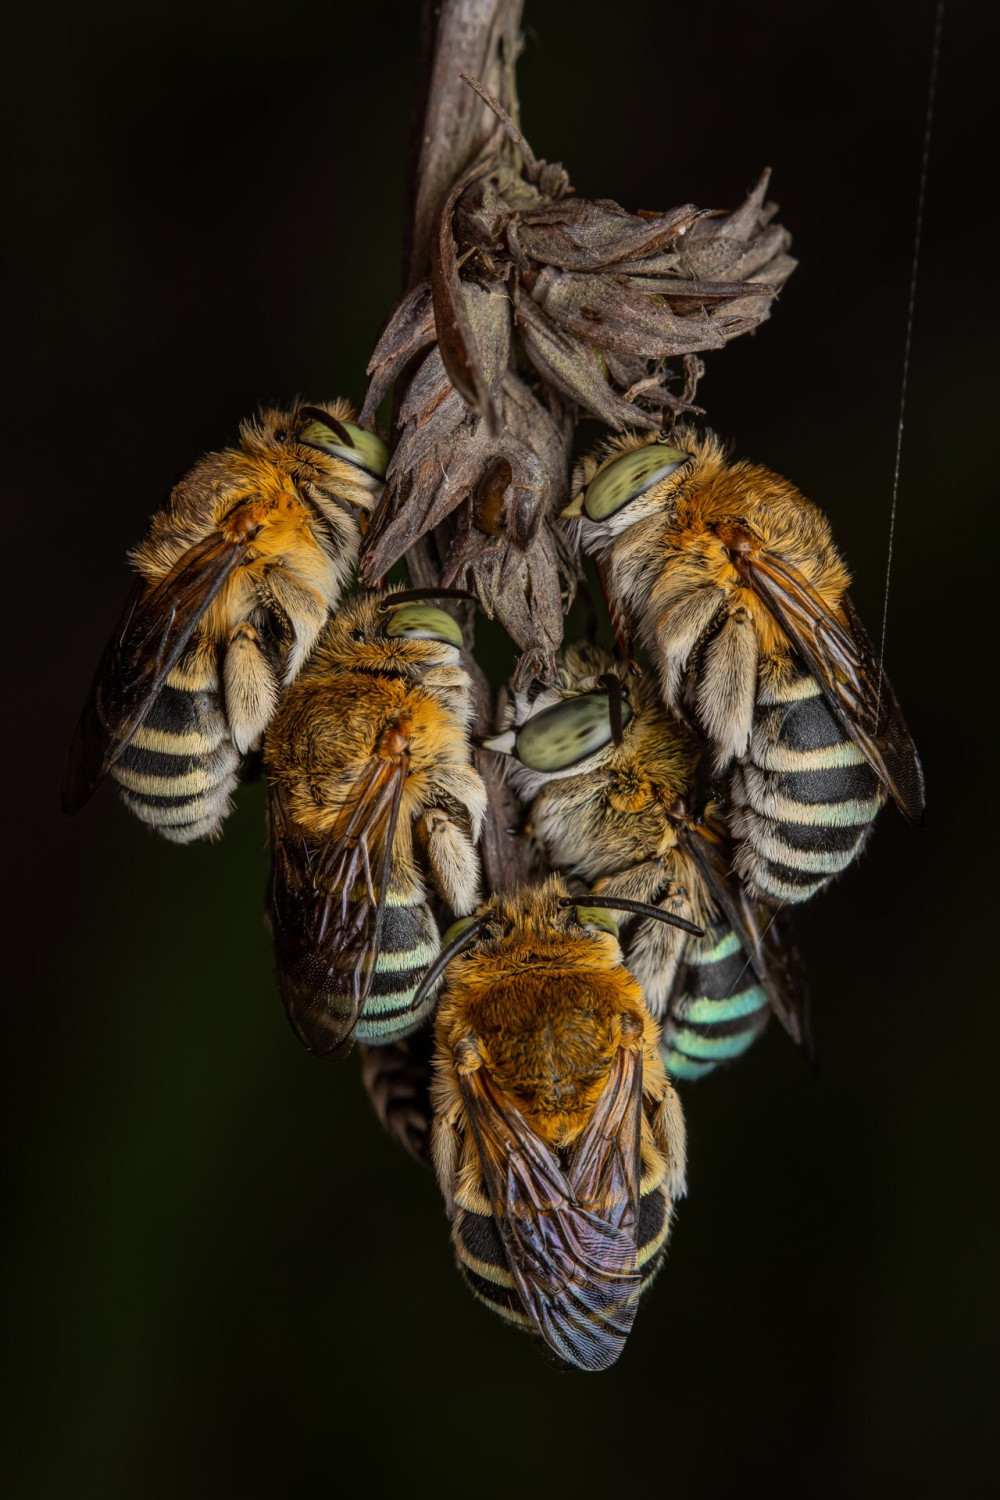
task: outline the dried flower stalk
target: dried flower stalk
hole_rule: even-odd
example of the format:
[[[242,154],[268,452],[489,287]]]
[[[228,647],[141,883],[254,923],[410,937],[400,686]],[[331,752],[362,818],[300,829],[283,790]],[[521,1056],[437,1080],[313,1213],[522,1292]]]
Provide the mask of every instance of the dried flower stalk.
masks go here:
[[[573,596],[579,564],[555,518],[566,500],[573,429],[581,413],[616,429],[657,430],[696,408],[693,403],[703,354],[758,326],[790,272],[789,239],[766,199],[768,173],[733,213],[705,212],[689,204],[661,213],[629,213],[612,201],[575,198],[564,167],[537,159],[517,126],[513,66],[521,5],[467,1],[428,8],[437,18],[430,98],[421,139],[409,290],[390,315],[369,365],[370,385],[362,417],[369,420],[391,387],[397,386],[393,446],[384,499],[364,545],[362,575],[374,581],[423,537],[434,536],[438,581],[469,584],[522,650],[516,681],[552,680],[565,610]],[[478,54],[483,82],[455,65]],[[456,170],[449,184],[427,176],[449,166]],[[448,139],[435,150],[435,132],[447,121]],[[429,263],[424,277],[416,274],[421,256]]]
[[[395,391],[391,458],[385,494],[363,546],[361,576],[373,583],[404,555],[415,583],[471,586],[488,615],[497,617],[521,650],[515,684],[553,680],[564,617],[579,578],[579,561],[557,516],[567,499],[575,423],[586,414],[613,429],[659,430],[692,411],[704,354],[759,326],[793,268],[787,232],[775,222],[766,173],[735,212],[703,211],[690,204],[660,212],[628,212],[613,201],[576,198],[564,167],[537,158],[519,128],[514,73],[523,0],[426,0],[423,19],[423,91],[414,138],[404,295],[387,320],[369,365],[370,384],[362,414],[369,421],[391,388]],[[510,876],[499,807],[484,853]]]

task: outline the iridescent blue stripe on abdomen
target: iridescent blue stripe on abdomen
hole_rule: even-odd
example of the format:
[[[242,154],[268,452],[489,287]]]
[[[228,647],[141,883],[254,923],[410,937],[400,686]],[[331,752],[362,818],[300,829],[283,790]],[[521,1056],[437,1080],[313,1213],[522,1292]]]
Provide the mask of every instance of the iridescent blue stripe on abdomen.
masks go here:
[[[718,924],[710,928],[705,937],[691,945],[670,1000],[662,1034],[662,1050],[667,1073],[676,1078],[692,1079],[704,1076],[721,1063],[732,1060],[747,1050],[766,1025],[769,1013],[768,998],[749,965],[740,938],[726,925]]]

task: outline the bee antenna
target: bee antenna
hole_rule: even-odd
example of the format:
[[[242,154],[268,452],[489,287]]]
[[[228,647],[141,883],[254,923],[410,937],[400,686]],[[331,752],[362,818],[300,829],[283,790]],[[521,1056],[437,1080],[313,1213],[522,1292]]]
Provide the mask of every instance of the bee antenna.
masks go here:
[[[571,897],[559,898],[558,905],[568,907],[584,905],[590,907],[618,910],[639,914],[662,921],[696,936],[704,936],[704,928],[652,904],[621,897],[600,896],[589,894],[584,897]]]
[[[441,950],[433,963],[426,971],[410,1004],[410,1010],[417,1011],[425,998],[449,963],[491,920],[492,913],[485,913],[460,932]]]
[[[321,408],[311,405],[302,405],[299,409],[299,416],[320,422],[334,432],[339,439],[345,446],[352,448],[356,446],[354,441],[345,425]]]
[[[623,740],[623,718],[622,707],[623,691],[621,681],[615,673],[604,673],[598,679],[599,685],[606,691],[609,701],[609,711],[613,742],[616,746],[621,744]]]
[[[468,590],[455,588],[418,588],[414,589],[393,591],[384,598],[379,607],[384,612],[399,604],[417,600],[438,599],[459,599],[478,603],[477,596]]]

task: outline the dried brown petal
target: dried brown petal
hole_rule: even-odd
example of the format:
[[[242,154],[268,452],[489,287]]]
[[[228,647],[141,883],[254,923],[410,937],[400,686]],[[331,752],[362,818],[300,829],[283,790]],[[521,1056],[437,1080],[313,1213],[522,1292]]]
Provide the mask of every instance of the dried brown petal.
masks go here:
[[[631,426],[651,430],[658,425],[654,418],[615,394],[607,380],[607,368],[594,348],[567,334],[548,319],[537,305],[527,298],[518,302],[517,325],[525,350],[538,372],[562,394],[579,403],[588,412],[616,430]]]
[[[724,340],[712,327],[703,310],[710,297],[689,293],[678,299],[685,312],[675,311],[669,300],[674,288],[664,283],[662,295],[658,284],[644,277],[638,286],[628,278],[610,275],[588,276],[546,268],[536,279],[532,296],[545,313],[566,331],[604,351],[637,355],[642,358],[664,357],[721,346]],[[728,283],[713,295],[720,298],[731,298],[746,293],[742,284]]]
[[[418,354],[436,341],[433,305],[429,280],[421,283],[399,301],[386,320],[367,368],[370,382],[359,420],[364,425],[372,421],[382,400],[410,363]]]
[[[791,238],[783,228],[770,223],[778,207],[765,201],[771,173],[767,169],[743,204],[730,215],[700,220],[687,235],[681,261],[681,273],[694,279],[721,279],[746,280],[753,277],[780,285],[796,264],[785,255]],[[775,262],[775,275],[761,274]]]
[[[539,263],[580,271],[593,271],[654,254],[675,241],[696,222],[701,212],[690,204],[653,218],[629,214],[613,201],[571,199],[554,205],[541,205],[538,209],[523,211],[519,216],[519,241],[524,252]]]
[[[555,679],[555,654],[562,640],[564,610],[573,597],[575,583],[572,568],[566,566],[549,523],[541,526],[526,551],[506,542],[505,538],[496,538],[493,546],[468,563],[460,555],[450,562],[449,575],[459,579],[467,569],[486,614],[497,617],[522,652],[534,654],[529,668],[523,660],[519,667],[519,675],[526,671],[548,683]]]
[[[489,381],[483,366],[482,353],[494,353],[488,342],[485,351],[481,350],[473,330],[467,306],[467,295],[479,290],[474,287],[464,287],[459,275],[458,256],[452,225],[455,205],[468,184],[487,170],[486,164],[478,163],[459,179],[446,200],[441,215],[437,234],[431,246],[431,282],[438,344],[444,366],[456,390],[482,417],[491,436],[499,432],[499,417],[493,388],[494,382]]]

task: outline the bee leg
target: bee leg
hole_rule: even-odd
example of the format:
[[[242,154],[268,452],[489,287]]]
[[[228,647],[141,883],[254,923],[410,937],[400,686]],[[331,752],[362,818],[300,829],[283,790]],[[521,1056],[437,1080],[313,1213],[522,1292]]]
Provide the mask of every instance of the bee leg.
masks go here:
[[[671,1084],[654,1113],[651,1122],[654,1139],[668,1161],[667,1190],[673,1203],[686,1195],[686,1130],[682,1107],[677,1090]]]
[[[463,1144],[460,1122],[465,1116],[458,1082],[450,1058],[438,1075],[431,1089],[435,1112],[431,1130],[431,1158],[450,1218],[455,1215],[455,1195]]]
[[[247,619],[235,625],[229,633],[223,664],[223,676],[226,710],[234,742],[241,753],[245,753],[257,743],[273,714],[278,696],[278,686],[258,632]]]
[[[721,775],[714,764],[709,742],[698,726],[691,721],[686,725],[701,743],[702,751],[698,758],[687,799],[690,815],[694,821],[699,821],[709,802],[716,800],[725,806],[729,803],[731,775]]]
[[[640,984],[651,1013],[659,1022],[665,1016],[681,965],[687,952],[691,937],[681,929],[660,921],[647,918],[639,918],[624,941],[626,964]],[[664,910],[690,920],[690,904],[685,890],[670,885],[656,904]]]
[[[430,780],[427,801],[437,810],[451,809],[453,815],[467,820],[473,845],[477,842],[481,833],[488,805],[486,789],[479,775],[471,765],[444,765]]]
[[[270,602],[291,628],[292,638],[284,666],[284,683],[290,683],[297,676],[327,618],[328,604],[322,595],[314,588],[302,582],[281,567],[275,566],[267,572],[261,586],[262,602]]]
[[[651,1012],[658,1021],[664,1016],[679,968],[687,949],[688,935],[678,928],[650,919],[623,916],[618,919],[624,931],[622,945],[627,965],[641,985]],[[623,897],[656,905],[687,920],[698,920],[687,887],[676,877],[675,859],[668,854],[636,864],[626,874],[596,881],[594,894]]]
[[[703,661],[701,679],[697,691],[697,709],[699,719],[716,746],[716,769],[722,771],[732,759],[745,754],[749,746],[756,696],[758,652],[758,638],[755,624],[748,610],[740,606],[731,613],[706,650]]]
[[[630,672],[636,676],[642,676],[642,670],[636,659],[634,645],[634,630],[633,623],[626,607],[614,599],[610,592],[606,568],[600,559],[595,559],[595,566],[602,593],[609,615],[618,649]]]
[[[695,588],[665,610],[656,623],[656,656],[664,702],[675,712],[682,713],[681,688],[691,655],[711,630],[724,603],[724,591],[715,585],[706,585]]]
[[[467,831],[447,812],[440,808],[432,808],[416,821],[415,834],[425,851],[431,877],[436,888],[457,917],[470,914],[479,903],[479,864],[474,845]]]

